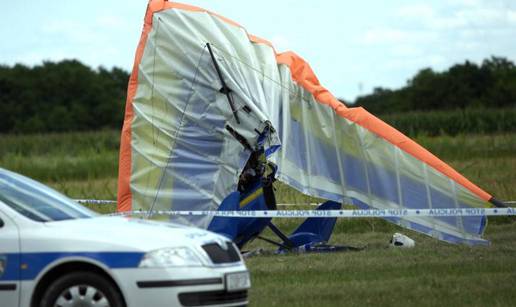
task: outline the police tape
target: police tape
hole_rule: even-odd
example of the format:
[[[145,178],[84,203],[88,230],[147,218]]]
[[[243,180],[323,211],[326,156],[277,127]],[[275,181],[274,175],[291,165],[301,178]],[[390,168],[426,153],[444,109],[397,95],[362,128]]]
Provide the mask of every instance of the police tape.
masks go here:
[[[341,217],[345,218],[374,217],[390,218],[409,217],[456,217],[479,216],[511,216],[516,215],[516,207],[509,207],[507,208],[456,208],[422,209],[367,209],[337,210],[245,210],[223,211],[188,211],[158,210],[150,211],[137,210],[113,213],[108,215],[112,216],[119,215],[137,215],[154,216],[158,215],[177,216],[207,216],[220,217],[243,218],[316,218]]]
[[[110,205],[117,204],[117,200],[107,200],[87,199],[75,199],[73,200],[81,204],[87,204],[106,205]],[[289,207],[290,206],[318,206],[321,204],[319,203],[279,203],[275,205],[280,207],[283,206]],[[503,203],[507,205],[512,204],[516,204],[516,201],[504,201]]]

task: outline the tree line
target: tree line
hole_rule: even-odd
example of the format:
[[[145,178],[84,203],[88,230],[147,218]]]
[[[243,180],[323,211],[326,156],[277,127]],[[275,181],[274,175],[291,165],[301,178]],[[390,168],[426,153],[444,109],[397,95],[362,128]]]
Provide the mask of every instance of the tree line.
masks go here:
[[[512,108],[516,106],[516,67],[514,63],[504,57],[492,57],[483,61],[480,65],[467,61],[462,64],[457,64],[442,72],[437,72],[429,68],[422,69],[401,88],[394,90],[379,87],[374,89],[372,94],[359,97],[355,100],[354,105],[362,106],[374,114],[388,114],[404,112],[422,111],[479,109]]]
[[[45,61],[40,65],[30,67],[20,64],[12,66],[0,65],[0,133],[27,133],[96,130],[107,128],[120,129],[122,124],[129,73],[122,69],[116,67],[109,69],[102,67],[93,69],[76,60],[65,60],[58,62]],[[422,69],[401,88],[394,90],[378,87],[371,94],[358,97],[353,105],[363,106],[373,114],[402,114],[406,112],[416,112],[419,118],[429,111],[446,112],[451,110],[463,112],[470,109],[513,110],[516,106],[516,66],[510,60],[500,57],[492,57],[483,61],[480,65],[467,61],[461,64],[457,64],[442,72],[437,72],[429,68]],[[492,128],[484,131],[516,130],[513,124],[501,126],[490,122],[500,116],[494,115],[485,118],[483,126]],[[475,127],[476,114],[482,114],[470,112],[466,114]],[[420,130],[411,127],[406,130],[417,134]],[[391,124],[401,123],[399,119],[392,119]]]
[[[29,67],[18,63],[12,67],[0,65],[0,133],[26,133],[94,130],[106,128],[121,128],[123,117],[126,93],[129,74],[124,70],[116,67],[109,69],[101,67],[93,69],[76,60],[65,60],[58,62],[45,61],[40,65]]]

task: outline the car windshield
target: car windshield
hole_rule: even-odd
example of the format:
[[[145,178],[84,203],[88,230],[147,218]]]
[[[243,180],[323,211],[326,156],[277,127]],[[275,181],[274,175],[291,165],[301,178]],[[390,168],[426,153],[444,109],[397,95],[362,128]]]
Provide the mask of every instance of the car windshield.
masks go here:
[[[33,220],[41,222],[56,221],[83,218],[87,218],[97,216],[97,214],[63,195],[46,186],[28,178],[0,168],[0,201],[24,216]]]

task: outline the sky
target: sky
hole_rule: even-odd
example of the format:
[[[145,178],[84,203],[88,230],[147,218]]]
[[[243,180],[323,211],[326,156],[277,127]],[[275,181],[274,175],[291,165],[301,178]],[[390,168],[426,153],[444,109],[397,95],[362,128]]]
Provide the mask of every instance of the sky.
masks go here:
[[[338,0],[304,1],[278,0],[245,1],[241,0],[185,0],[184,2],[219,13],[241,24],[251,33],[271,41],[278,52],[291,50],[303,57],[312,67],[322,84],[336,96],[350,102],[358,96],[368,94],[376,87],[400,88],[421,69],[429,67],[439,72],[455,64],[468,60],[478,63],[492,55],[505,57],[516,63],[516,0],[473,0],[413,1],[397,0],[382,1],[364,0],[360,1]],[[147,0],[91,0],[83,1],[61,0],[2,0],[0,4],[0,64],[11,65],[18,63],[35,66],[45,60],[57,61],[74,58],[93,67],[103,66],[109,68],[115,66],[130,70],[133,64],[136,47],[140,37]]]

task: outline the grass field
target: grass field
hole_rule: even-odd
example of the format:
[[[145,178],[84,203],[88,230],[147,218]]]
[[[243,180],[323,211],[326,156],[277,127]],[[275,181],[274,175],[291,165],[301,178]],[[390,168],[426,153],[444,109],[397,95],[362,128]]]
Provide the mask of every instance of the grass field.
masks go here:
[[[332,243],[366,247],[363,251],[333,254],[257,256],[246,260],[252,274],[251,302],[253,306],[362,306],[366,305],[399,306],[437,306],[516,306],[516,224],[513,218],[491,219],[485,236],[493,243],[488,247],[453,246],[397,227],[378,219],[340,219],[335,228]],[[115,199],[119,131],[103,131],[101,132],[15,136],[0,134],[0,166],[30,176],[46,183],[74,198]],[[503,200],[516,200],[516,134],[464,135],[453,137],[418,137],[417,141],[490,193]],[[416,240],[416,248],[406,250],[387,248],[390,237],[395,231],[401,231]],[[283,185],[278,185],[277,198],[280,203],[306,203],[312,201]],[[280,220],[276,223],[287,232],[295,227],[299,220]],[[262,242],[252,242],[251,248],[272,248]],[[96,210],[110,211],[113,207],[95,207]]]
[[[487,236],[493,243],[488,247],[476,247],[456,246],[444,243],[422,236],[410,233],[409,235],[416,240],[416,247],[412,249],[395,249],[387,247],[387,242],[392,232],[377,231],[373,232],[348,233],[337,230],[332,240],[358,246],[368,244],[364,251],[330,254],[264,256],[249,258],[247,263],[252,272],[253,287],[251,293],[251,298],[254,306],[504,306],[516,306],[516,223],[490,225]]]
[[[0,166],[26,175],[46,183],[75,198],[116,199],[116,180],[118,165],[119,132],[109,130],[97,132],[35,135],[0,135]],[[431,137],[416,137],[418,142],[477,184],[501,200],[516,199],[516,134],[501,134],[497,135],[470,135]],[[286,203],[309,203],[309,199],[279,184],[278,189],[278,201]]]

